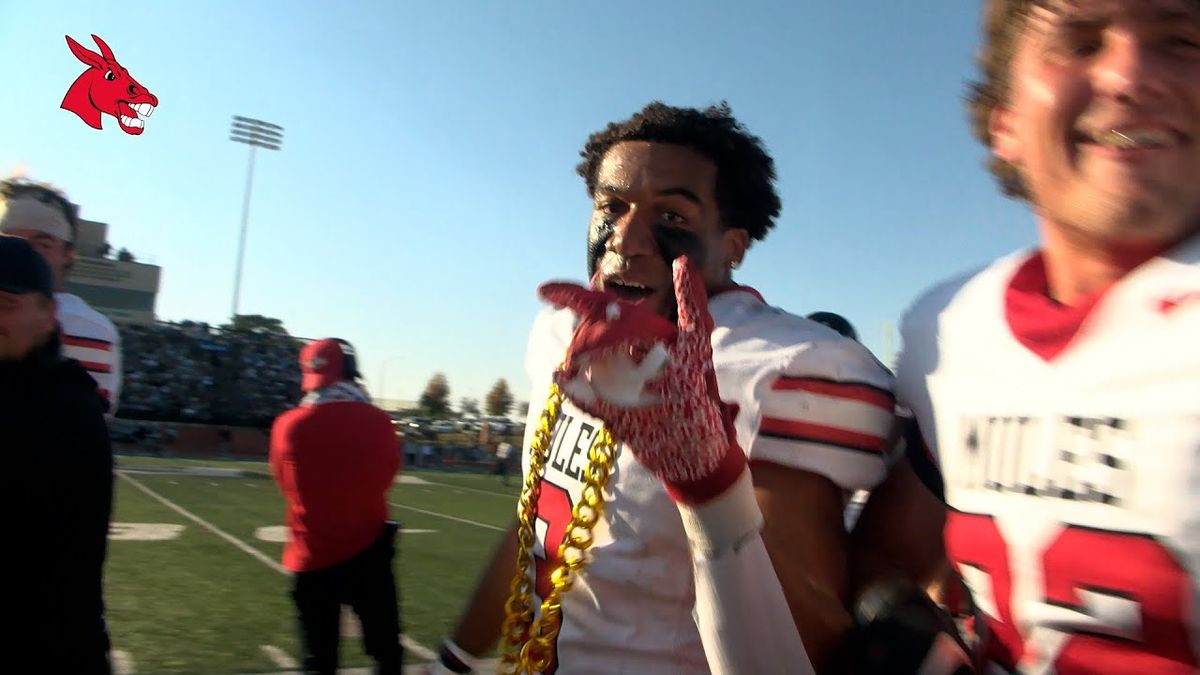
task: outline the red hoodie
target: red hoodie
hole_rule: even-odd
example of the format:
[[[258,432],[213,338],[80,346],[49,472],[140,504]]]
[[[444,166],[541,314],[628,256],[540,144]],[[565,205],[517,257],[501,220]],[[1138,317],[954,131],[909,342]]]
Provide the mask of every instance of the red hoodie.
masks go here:
[[[275,479],[287,501],[286,520],[292,534],[284,548],[282,564],[293,572],[317,570],[342,562],[361,552],[381,534],[388,517],[387,495],[400,464],[400,444],[389,416],[369,403],[354,401],[336,401],[292,408],[276,419],[271,433],[270,462]]]

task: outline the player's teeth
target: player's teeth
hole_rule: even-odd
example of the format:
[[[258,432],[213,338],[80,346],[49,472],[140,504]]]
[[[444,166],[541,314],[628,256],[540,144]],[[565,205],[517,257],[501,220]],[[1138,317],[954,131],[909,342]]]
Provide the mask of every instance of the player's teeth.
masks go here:
[[[1097,140],[1103,145],[1119,149],[1127,149],[1139,147],[1160,148],[1170,146],[1171,138],[1168,132],[1161,130],[1138,129],[1136,130],[1114,130],[1098,135]]]
[[[130,126],[131,122],[131,118],[127,116],[121,115],[120,118],[121,123],[127,126]]]
[[[151,116],[154,110],[154,106],[147,103],[142,105],[146,106],[145,107],[145,111],[144,113],[145,117]]]
[[[1112,147],[1120,148],[1124,149],[1136,146],[1135,140],[1129,136],[1119,132],[1112,132],[1105,137],[1106,144]]]
[[[143,128],[144,125],[141,119],[130,119],[129,124],[132,127]]]

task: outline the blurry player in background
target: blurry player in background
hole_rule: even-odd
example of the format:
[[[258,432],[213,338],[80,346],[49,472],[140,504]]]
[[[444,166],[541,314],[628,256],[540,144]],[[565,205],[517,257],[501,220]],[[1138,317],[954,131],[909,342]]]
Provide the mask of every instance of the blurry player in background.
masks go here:
[[[721,669],[721,654],[707,655],[692,614],[695,599],[686,523],[698,517],[685,506],[729,492],[764,518],[762,541],[778,574],[772,593],[783,614],[781,630],[801,632],[817,665],[830,667],[840,659],[841,636],[847,627],[843,509],[847,491],[873,487],[884,475],[883,453],[893,410],[890,375],[860,344],[767,304],[755,290],[735,284],[732,277],[752,242],[765,238],[779,212],[772,161],[759,142],[722,106],[698,110],[653,103],[627,120],[615,123],[588,139],[579,169],[594,205],[588,236],[588,274],[601,297],[636,304],[648,319],[625,321],[633,331],[675,322],[678,275],[690,273],[693,302],[710,309],[716,325],[709,344],[707,331],[679,365],[696,366],[668,384],[694,394],[695,421],[656,413],[650,426],[628,426],[591,403],[564,402],[549,451],[537,511],[533,606],[546,597],[572,507],[580,498],[589,448],[603,421],[621,444],[588,564],[562,598],[562,627],[555,646],[557,661],[547,670],[563,673],[706,673]],[[470,672],[471,661],[496,643],[514,570],[516,529],[503,539],[452,639],[442,646],[441,672]],[[543,400],[559,363],[583,356],[572,339],[577,313],[563,308],[545,310],[533,327],[526,363],[536,401]],[[704,460],[673,470],[658,460],[692,446]],[[529,444],[541,410],[535,402],[528,423],[523,470],[529,471]],[[711,372],[715,361],[714,386],[689,389],[685,383]],[[761,674],[792,665],[759,661]],[[584,298],[590,292],[575,286],[566,294]],[[713,353],[711,359],[693,359],[697,348]],[[728,411],[729,426],[723,426],[721,408]],[[668,491],[685,505],[677,510]],[[803,647],[791,655],[804,659]]]
[[[505,441],[498,444],[495,454],[496,462],[494,470],[494,474],[500,476],[504,486],[509,485],[509,475],[512,458],[512,453],[513,449],[512,444]]]
[[[941,574],[935,560],[945,517],[945,551],[985,616],[984,655],[991,669],[1035,673],[1197,673],[1200,554],[1200,209],[1200,4],[1194,0],[988,0],[982,74],[969,103],[977,135],[992,151],[992,166],[1006,194],[1029,201],[1039,226],[1040,246],[1002,259],[982,271],[939,285],[916,302],[903,322],[897,393],[919,424],[904,459],[872,497],[856,534],[877,553],[864,577],[900,574],[927,582]]]
[[[79,361],[97,382],[100,393],[108,403],[107,418],[111,421],[118,405],[121,382],[121,355],[119,334],[111,321],[76,295],[65,292],[66,276],[75,259],[75,239],[78,233],[77,208],[62,193],[42,184],[12,180],[0,181],[0,233],[27,239],[50,265],[53,274],[58,321],[62,330],[62,350],[64,356]]]
[[[808,314],[806,318],[831,328],[843,336],[858,341],[858,336],[857,332],[853,326],[847,319],[840,315],[832,312],[819,311]]]

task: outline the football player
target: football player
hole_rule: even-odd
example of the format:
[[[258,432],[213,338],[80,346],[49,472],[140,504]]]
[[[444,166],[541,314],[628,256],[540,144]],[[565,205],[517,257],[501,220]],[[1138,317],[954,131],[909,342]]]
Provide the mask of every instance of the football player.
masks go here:
[[[550,592],[573,507],[586,500],[590,447],[599,433],[611,433],[619,442],[601,519],[594,525],[587,563],[561,598],[561,624],[546,673],[705,673],[722,670],[722,654],[707,650],[693,615],[696,596],[687,524],[701,515],[690,507],[722,494],[763,522],[757,548],[775,569],[769,596],[783,615],[781,631],[805,638],[786,660],[758,661],[756,672],[798,672],[793,664],[811,657],[818,668],[835,667],[850,618],[846,610],[846,552],[842,513],[849,492],[874,487],[885,475],[884,453],[894,408],[890,373],[859,343],[768,304],[760,294],[732,279],[752,243],[764,239],[779,213],[772,158],[724,105],[701,110],[652,103],[629,119],[614,123],[588,138],[579,170],[594,204],[587,245],[590,288],[558,286],[543,296],[563,306],[543,311],[533,327],[526,361],[537,402],[544,399],[553,379],[567,390],[547,450],[536,511],[531,597],[509,610],[537,609]],[[656,379],[659,392],[687,397],[688,404],[667,411],[653,407],[633,425],[588,391],[589,334],[604,339],[609,322],[616,333],[678,335],[666,374]],[[502,541],[452,637],[441,647],[440,672],[469,672],[474,658],[487,652],[499,637],[519,542],[516,525]],[[528,481],[540,407],[534,404],[528,421],[523,466]],[[701,332],[676,328],[700,315],[711,316],[711,326]],[[749,639],[755,623],[732,627]],[[691,298],[692,311],[682,311],[678,298]],[[599,311],[585,316],[584,307],[595,300]]]
[[[88,370],[108,404],[107,420],[112,421],[118,404],[122,378],[120,336],[112,322],[104,315],[87,304],[82,298],[66,291],[66,278],[76,258],[75,241],[78,234],[78,207],[72,203],[58,190],[43,184],[22,180],[0,180],[0,233],[20,237],[29,241],[50,265],[54,276],[57,318],[62,329],[62,351],[64,356],[77,360]]]
[[[907,454],[866,507],[857,534],[876,553],[864,576],[899,573],[927,581],[940,573],[931,560],[945,518],[944,550],[983,615],[983,656],[993,669],[1035,673],[1194,673],[1197,669],[1200,544],[1200,510],[1196,498],[1200,464],[1200,122],[1200,4],[1194,0],[987,0],[981,80],[969,100],[976,134],[991,149],[992,167],[1005,193],[1029,202],[1041,232],[1038,248],[1004,257],[984,270],[944,283],[917,300],[903,321],[897,392],[919,425]]]

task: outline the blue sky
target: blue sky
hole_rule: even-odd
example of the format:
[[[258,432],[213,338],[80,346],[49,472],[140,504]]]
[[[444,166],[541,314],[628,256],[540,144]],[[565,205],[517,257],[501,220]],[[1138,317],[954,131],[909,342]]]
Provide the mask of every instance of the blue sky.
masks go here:
[[[110,241],[162,266],[159,317],[223,322],[229,313],[246,166],[247,147],[227,141],[231,114],[262,118],[286,127],[284,149],[258,155],[241,311],[281,317],[294,335],[337,335],[355,342],[374,388],[386,368],[386,396],[414,400],[435,370],[447,374],[454,399],[482,396],[497,378],[507,377],[521,400],[529,397],[522,362],[529,323],[539,307],[534,288],[548,278],[583,278],[588,199],[573,168],[586,135],[658,98],[674,105],[704,105],[724,99],[775,156],[784,208],[775,232],[751,250],[737,280],[757,287],[770,302],[801,314],[820,309],[840,312],[855,323],[869,348],[883,351],[883,329],[930,283],[1034,242],[1034,227],[1024,206],[1001,198],[982,165],[985,151],[969,137],[962,102],[977,38],[978,2],[927,0],[912,3],[674,2],[449,1],[141,3],[135,11],[115,11],[110,3],[25,1],[0,3],[0,59],[9,65],[0,115],[0,174],[22,165],[30,177],[63,186],[87,218],[110,223]],[[57,106],[82,66],[67,49],[64,33],[92,48],[91,33],[101,35],[131,74],[158,96],[160,104],[140,138],[123,135],[109,116],[99,133]]]

